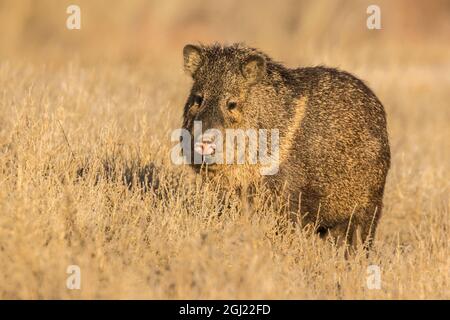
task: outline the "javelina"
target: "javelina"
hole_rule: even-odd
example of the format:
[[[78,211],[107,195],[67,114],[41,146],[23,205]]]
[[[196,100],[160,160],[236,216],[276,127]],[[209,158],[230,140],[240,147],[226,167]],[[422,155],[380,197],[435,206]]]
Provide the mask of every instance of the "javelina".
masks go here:
[[[390,151],[386,126],[386,115],[382,104],[371,90],[360,80],[349,73],[326,67],[287,68],[260,51],[241,44],[226,46],[215,44],[210,46],[198,45],[186,45],[183,50],[185,70],[192,76],[194,82],[184,110],[183,128],[193,134],[194,121],[202,121],[202,131],[213,128],[222,131],[232,128],[279,129],[279,170],[276,174],[263,176],[255,169],[259,165],[243,165],[211,164],[207,166],[208,174],[220,175],[239,187],[248,187],[254,179],[261,179],[273,190],[277,190],[288,196],[289,209],[293,212],[301,212],[303,223],[315,226],[317,232],[323,235],[328,234],[351,243],[357,228],[366,245],[370,246],[382,209],[382,200],[386,177],[390,164]],[[201,155],[211,155],[217,151],[213,136],[201,141],[192,141],[192,147]],[[194,169],[201,172],[205,165],[193,164]]]

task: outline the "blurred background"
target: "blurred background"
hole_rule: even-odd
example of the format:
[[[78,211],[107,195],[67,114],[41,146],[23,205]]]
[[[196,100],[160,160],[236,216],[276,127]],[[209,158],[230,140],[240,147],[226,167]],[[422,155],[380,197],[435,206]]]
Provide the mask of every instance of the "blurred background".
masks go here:
[[[191,42],[243,42],[260,48],[290,65],[331,64],[361,64],[412,63],[418,61],[440,63],[447,61],[450,54],[449,38],[450,34],[450,0],[420,1],[402,0],[390,1],[356,0],[352,1],[334,0],[306,1],[293,0],[273,1],[229,1],[174,0],[169,1],[147,0],[108,1],[104,0],[38,0],[0,0],[0,58],[20,57],[58,61],[66,61],[74,57],[86,63],[102,61],[124,61],[132,63],[149,61],[158,62],[180,61],[181,50],[184,44]],[[66,29],[67,7],[76,3],[81,9],[81,30],[70,30]],[[381,30],[370,30],[366,27],[367,7],[373,3],[381,8]]]

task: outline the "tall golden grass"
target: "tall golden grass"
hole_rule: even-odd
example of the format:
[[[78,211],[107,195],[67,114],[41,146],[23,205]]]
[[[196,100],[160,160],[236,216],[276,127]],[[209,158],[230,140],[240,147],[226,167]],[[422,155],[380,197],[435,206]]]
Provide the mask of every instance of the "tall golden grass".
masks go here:
[[[0,235],[0,297],[16,299],[178,298],[295,299],[450,299],[449,262],[450,100],[450,7],[446,1],[378,1],[382,11],[382,30],[367,30],[365,22],[368,1],[284,1],[280,3],[261,1],[122,1],[80,1],[82,28],[78,32],[65,29],[66,8],[72,1],[12,1],[0,1]],[[227,209],[220,208],[219,191],[201,181],[188,168],[175,166],[170,162],[170,133],[181,125],[181,112],[191,81],[182,73],[181,50],[185,42],[209,42],[243,41],[260,48],[290,66],[324,64],[345,69],[366,80],[386,107],[392,154],[392,166],[386,186],[384,213],[379,226],[374,249],[369,258],[360,250],[347,260],[342,250],[289,224],[290,231],[277,232],[283,219],[282,204],[267,204],[263,196],[257,196],[253,214],[244,213],[231,191],[225,201]],[[69,290],[66,286],[68,265],[79,265],[81,270],[81,290]],[[369,264],[381,267],[381,290],[370,290],[366,284]]]

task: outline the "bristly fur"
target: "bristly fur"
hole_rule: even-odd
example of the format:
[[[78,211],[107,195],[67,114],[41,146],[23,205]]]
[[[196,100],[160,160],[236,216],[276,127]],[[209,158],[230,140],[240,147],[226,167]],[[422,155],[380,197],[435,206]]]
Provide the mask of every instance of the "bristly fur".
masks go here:
[[[350,242],[358,228],[362,238],[370,247],[381,212],[385,181],[390,165],[390,151],[386,126],[386,115],[382,104],[371,90],[360,80],[349,73],[324,66],[288,69],[259,50],[240,44],[225,46],[215,45],[186,46],[184,51],[185,69],[192,77],[194,82],[185,106],[183,127],[192,131],[193,120],[203,121],[203,130],[214,128],[222,130],[229,128],[280,129],[281,160],[279,173],[273,176],[258,176],[252,166],[224,165],[213,171],[222,173],[231,183],[248,187],[256,177],[276,192],[282,192],[288,200],[292,212],[298,212],[299,206],[304,223],[313,224],[321,231]],[[226,108],[229,101],[235,101],[237,107],[231,111]],[[198,95],[202,96],[201,105],[197,105],[194,98]]]

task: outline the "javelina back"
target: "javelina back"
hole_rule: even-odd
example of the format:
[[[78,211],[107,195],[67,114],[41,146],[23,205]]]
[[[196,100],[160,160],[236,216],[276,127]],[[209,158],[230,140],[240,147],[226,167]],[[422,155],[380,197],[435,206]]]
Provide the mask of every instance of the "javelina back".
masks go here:
[[[208,166],[208,174],[223,176],[238,187],[248,187],[253,179],[261,179],[272,189],[283,193],[289,200],[289,207],[292,212],[301,212],[303,223],[314,225],[318,233],[327,234],[351,242],[357,228],[364,242],[370,246],[382,209],[382,201],[386,177],[390,164],[390,152],[386,127],[386,115],[382,104],[371,90],[360,80],[349,73],[326,67],[313,67],[290,69],[276,62],[264,53],[241,44],[226,46],[216,45],[188,45],[183,49],[185,70],[192,76],[194,82],[185,106],[183,127],[193,133],[194,121],[202,121],[202,131],[212,128],[222,131],[232,128],[278,129],[280,138],[279,159],[279,171],[273,175],[263,176],[254,169],[259,166],[217,164]],[[214,139],[207,138],[202,141],[192,141],[192,146],[199,154],[208,155],[216,153]],[[200,173],[205,166],[197,164],[193,166]]]

